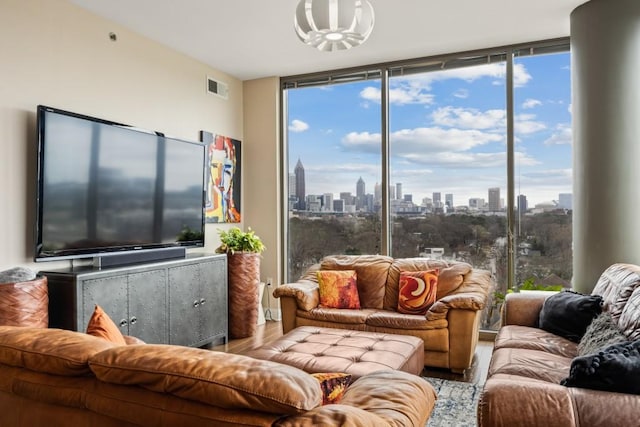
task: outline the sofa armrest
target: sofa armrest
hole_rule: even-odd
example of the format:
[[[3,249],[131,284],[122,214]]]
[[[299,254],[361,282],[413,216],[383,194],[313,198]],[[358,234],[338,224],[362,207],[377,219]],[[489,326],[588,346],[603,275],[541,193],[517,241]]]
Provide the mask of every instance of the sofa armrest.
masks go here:
[[[515,325],[533,327],[538,327],[539,314],[543,304],[546,299],[551,293],[520,292],[507,294],[505,300],[502,311],[502,326],[509,325]]]
[[[301,280],[294,283],[283,284],[277,287],[273,292],[273,296],[277,298],[290,297],[295,299],[298,308],[305,311],[309,311],[319,305],[319,285],[313,281],[307,280]]]
[[[477,413],[478,426],[507,427],[519,425],[544,426],[572,426],[581,425],[575,414],[574,401],[569,388],[556,384],[533,380],[523,377],[522,379],[500,378],[491,378],[486,382],[479,401]]]
[[[462,284],[454,291],[438,300],[431,306],[426,315],[428,320],[433,320],[446,318],[449,310],[454,309],[458,309],[476,311],[483,310],[487,302],[489,293],[493,288],[493,283],[491,274],[488,270],[473,269],[465,278]]]
[[[361,377],[349,386],[339,404],[333,405],[320,406],[300,415],[288,417],[274,424],[276,426],[298,426],[343,425],[368,427],[378,425],[404,427],[424,427],[435,405],[436,393],[432,386],[423,378],[400,371],[379,371]]]
[[[136,337],[127,335],[123,335],[124,339],[127,345],[135,345],[146,344],[144,341]]]

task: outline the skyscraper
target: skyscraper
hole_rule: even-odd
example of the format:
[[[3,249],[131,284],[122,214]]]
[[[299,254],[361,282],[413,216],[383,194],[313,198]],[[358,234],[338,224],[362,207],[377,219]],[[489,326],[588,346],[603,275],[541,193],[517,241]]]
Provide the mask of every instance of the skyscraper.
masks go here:
[[[300,159],[299,158],[294,170],[295,178],[295,188],[296,196],[298,201],[297,206],[298,210],[305,210],[306,206],[305,199],[306,195],[305,184],[305,171]]]
[[[572,193],[560,193],[559,196],[558,208],[565,209],[572,210]]]
[[[381,200],[382,200],[382,189],[380,184],[378,183],[376,183],[374,187],[374,201],[377,202]]]
[[[517,208],[518,212],[522,213],[526,212],[528,208],[528,204],[526,195],[520,194],[522,195],[518,195],[517,202]]]
[[[365,205],[365,183],[362,178],[361,176],[357,181],[356,186],[356,209],[358,210],[362,209]]]
[[[434,206],[438,207],[441,202],[441,193],[439,192],[433,192],[432,196],[432,202],[434,205]]]
[[[500,211],[500,188],[496,187],[494,188],[489,188],[488,191],[488,203],[489,211],[494,212]]]
[[[448,209],[453,209],[453,195],[452,193],[449,193],[445,194],[445,205],[446,205]]]
[[[396,183],[396,199],[398,200],[402,200],[402,183]]]

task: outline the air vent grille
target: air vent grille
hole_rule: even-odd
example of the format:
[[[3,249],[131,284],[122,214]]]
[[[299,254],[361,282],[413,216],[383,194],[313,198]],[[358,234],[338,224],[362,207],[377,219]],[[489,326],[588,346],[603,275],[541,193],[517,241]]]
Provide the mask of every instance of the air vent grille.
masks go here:
[[[210,77],[207,77],[207,92],[220,97],[224,99],[228,99],[228,85],[225,83],[214,79]]]

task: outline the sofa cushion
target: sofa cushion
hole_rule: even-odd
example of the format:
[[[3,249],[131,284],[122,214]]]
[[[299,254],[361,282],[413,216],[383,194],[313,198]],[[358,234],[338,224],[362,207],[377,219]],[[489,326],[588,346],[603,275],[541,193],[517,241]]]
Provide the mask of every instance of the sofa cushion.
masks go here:
[[[519,348],[500,348],[493,351],[488,373],[488,378],[497,374],[523,377],[527,379],[536,380],[558,384],[564,378],[568,375],[572,359],[567,357],[552,354],[542,351]]]
[[[321,388],[323,397],[322,405],[333,404],[339,403],[347,388],[351,381],[352,375],[345,373],[326,373],[323,372],[319,373],[315,373],[311,374],[318,382]]]
[[[361,325],[365,325],[368,317],[377,311],[376,310],[370,309],[359,309],[361,310],[344,309],[324,308],[320,307],[308,311],[300,310],[296,312],[298,318],[316,320],[320,322],[326,322],[333,323],[335,327],[339,327],[340,325],[335,326],[335,324]]]
[[[104,350],[112,348],[116,345],[103,339],[81,333],[65,330],[4,326],[0,326],[0,363],[16,367],[23,367],[34,371],[56,375],[71,376],[86,375],[91,373],[88,363],[88,359],[95,354]]]
[[[583,295],[576,292],[566,290],[551,296],[546,299],[542,307],[539,320],[540,328],[547,331],[561,336],[575,342],[579,342],[591,322],[602,310],[602,297],[598,295]]]
[[[609,346],[627,341],[626,337],[620,330],[608,312],[603,312],[595,318],[587,328],[585,333],[577,346],[578,355],[581,356],[596,353],[601,349]]]
[[[447,328],[448,324],[446,319],[429,320],[423,315],[416,315],[406,314],[390,311],[380,310],[373,313],[366,319],[366,323],[368,326],[388,328],[398,330],[398,333],[403,333],[400,331],[417,330],[426,330]]]
[[[305,372],[293,367],[272,362],[259,360],[244,356],[200,349],[166,345],[133,345],[113,348],[95,355],[90,360],[89,364],[98,379],[110,383],[126,385],[136,385],[156,392],[172,394],[184,398],[223,408],[234,409],[245,408],[263,412],[285,414],[297,414],[311,409],[322,404],[322,394],[317,381]]]
[[[319,286],[320,306],[324,308],[360,309],[360,302],[358,294],[357,279],[357,275],[355,270],[322,270],[317,272]]]
[[[638,288],[640,284],[640,266],[629,264],[617,263],[608,267],[601,275],[592,292],[592,294],[603,296],[603,303],[606,308],[611,314],[614,320],[617,320],[621,314],[634,290]]]
[[[472,266],[467,263],[423,258],[403,258],[394,260],[389,269],[389,273],[386,285],[386,290],[384,298],[384,310],[396,310],[398,305],[398,298],[399,292],[398,287],[399,283],[400,273],[404,271],[419,271],[435,269],[439,270],[438,284],[436,296],[436,301],[456,290],[464,282],[464,276],[471,272]]]
[[[387,256],[377,255],[334,255],[323,258],[320,270],[356,270],[358,281],[357,283],[361,308],[372,308],[379,309],[383,307],[383,301],[389,268],[393,262],[393,258]]]
[[[127,344],[124,337],[119,329],[108,315],[100,306],[96,304],[93,312],[87,326],[86,333],[90,335],[102,338],[119,345],[125,345]]]
[[[535,350],[568,358],[574,358],[577,354],[577,347],[576,343],[555,334],[537,328],[517,325],[507,325],[500,328],[497,334],[494,344],[494,349],[507,348],[515,348]]]
[[[640,288],[636,288],[630,297],[627,303],[624,307],[618,319],[618,326],[628,339],[633,341],[640,339]]]
[[[434,269],[425,271],[407,272],[403,271],[400,275],[399,284],[398,312],[408,314],[425,315],[428,309],[435,301],[438,282],[439,269]]]
[[[640,341],[617,344],[605,348],[598,353],[575,358],[572,362],[569,376],[561,381],[561,384],[570,387],[578,387],[623,393],[640,394]]]

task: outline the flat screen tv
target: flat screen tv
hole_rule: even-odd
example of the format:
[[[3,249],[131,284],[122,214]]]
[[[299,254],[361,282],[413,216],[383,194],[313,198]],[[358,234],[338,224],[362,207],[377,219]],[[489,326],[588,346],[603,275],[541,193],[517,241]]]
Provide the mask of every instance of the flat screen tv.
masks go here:
[[[136,251],[159,253],[170,248],[198,247],[204,245],[204,180],[205,148],[203,144],[167,137],[160,133],[141,130],[129,126],[45,106],[37,106],[38,142],[38,170],[35,261],[98,257],[127,254]]]

